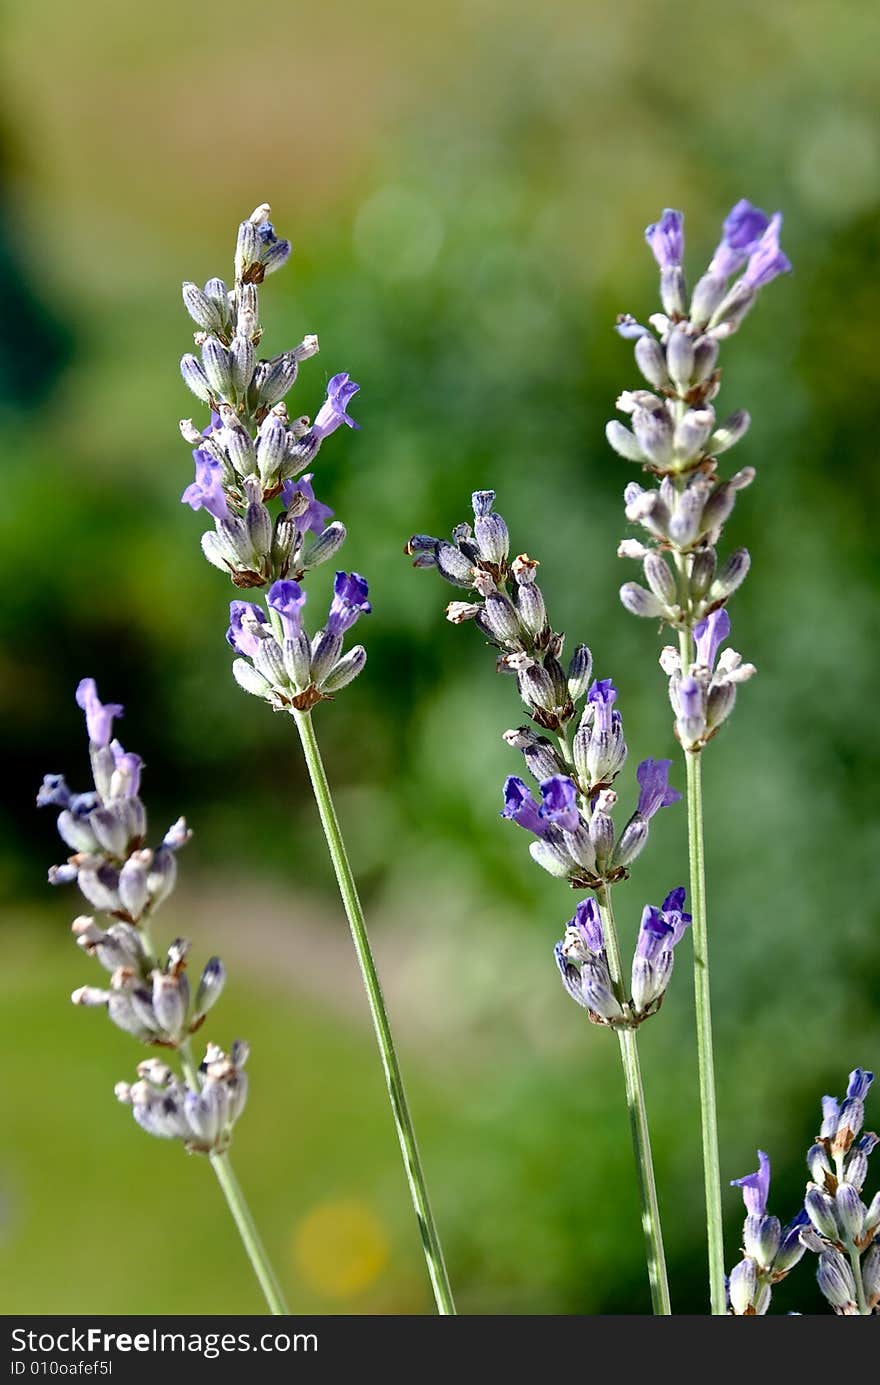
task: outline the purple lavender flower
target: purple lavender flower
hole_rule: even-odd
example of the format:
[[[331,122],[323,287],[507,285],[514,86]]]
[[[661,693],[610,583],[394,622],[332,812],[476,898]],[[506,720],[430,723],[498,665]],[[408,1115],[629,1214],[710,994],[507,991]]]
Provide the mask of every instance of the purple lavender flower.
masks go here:
[[[517,776],[509,776],[504,783],[504,805],[501,816],[514,822],[539,837],[545,836],[549,829],[549,824],[542,814],[539,806],[525,782]]]
[[[859,1068],[850,1072],[846,1096],[847,1100],[855,1099],[864,1101],[874,1078],[873,1072]]]
[[[593,727],[595,733],[610,733],[612,728],[612,707],[618,696],[618,691],[610,678],[594,681],[588,693],[588,703],[594,707],[594,720]]]
[[[355,430],[361,426],[350,417],[347,411],[348,404],[360,387],[350,380],[348,372],[343,372],[331,377],[327,387],[327,396],[314,421],[311,432],[320,441],[331,435],[343,422]]]
[[[719,647],[729,636],[731,627],[730,617],[724,608],[713,612],[695,625],[693,633],[697,663],[706,667],[711,671],[714,667],[715,661]]]
[[[302,632],[302,609],[306,601],[306,594],[295,580],[277,580],[270,589],[267,598],[267,604],[281,616],[285,639],[296,640]]]
[[[601,917],[596,901],[592,898],[582,900],[577,904],[574,916],[569,921],[567,927],[577,933],[588,951],[598,956],[604,953],[604,936]]]
[[[298,531],[301,536],[308,532],[320,534],[334,513],[330,507],[316,500],[312,484],[313,472],[296,479],[288,479],[282,486],[281,497],[284,507],[289,509],[298,494],[308,502],[305,510],[293,518]]]
[[[542,802],[540,813],[543,818],[569,832],[576,832],[581,820],[577,805],[577,793],[574,783],[568,776],[554,775],[540,784]]]
[[[691,915],[682,912],[685,895],[684,887],[678,887],[667,896],[660,909],[649,905],[643,909],[635,955],[651,961],[662,952],[670,952],[682,938],[687,927],[691,922]]]
[[[187,504],[195,511],[205,508],[217,521],[228,521],[230,517],[228,502],[222,480],[221,464],[204,451],[196,449],[193,454],[196,465],[195,480],[186,488],[181,497],[181,502]]]
[[[110,745],[114,760],[115,768],[121,782],[124,786],[123,792],[120,796],[131,798],[138,796],[143,761],[142,757],[133,752],[125,752],[122,746],[118,740],[113,740]]]
[[[749,1216],[763,1216],[766,1212],[770,1181],[770,1160],[766,1153],[758,1150],[759,1169],[754,1173],[731,1181],[731,1185],[741,1188],[746,1211]]]
[[[750,256],[742,281],[747,287],[756,290],[766,285],[779,275],[791,270],[792,265],[779,246],[779,234],[782,222],[782,213],[775,213]]]
[[[98,747],[105,747],[110,743],[113,719],[123,716],[123,707],[118,704],[102,704],[99,699],[95,679],[87,678],[80,681],[76,690],[76,701],[78,706],[85,711],[88,734],[91,743]]]
[[[726,218],[723,227],[723,236],[709,266],[708,273],[726,279],[742,266],[753,251],[769,224],[770,217],[747,200],[743,199],[736,204]]]
[[[48,806],[57,806],[65,809],[71,801],[71,793],[62,774],[46,774],[37,795],[36,801],[37,807]]]
[[[334,583],[334,594],[331,604],[326,627],[327,631],[332,634],[343,634],[355,624],[361,614],[369,614],[373,608],[367,598],[368,584],[364,577],[354,572],[350,574],[340,570],[336,575]]]
[[[261,624],[268,624],[268,618],[263,609],[253,603],[234,601],[230,603],[230,625],[226,634],[226,638],[231,647],[239,653],[251,658],[257,651],[261,640],[248,629],[244,616]]]
[[[683,213],[669,208],[665,209],[659,222],[649,225],[645,231],[645,238],[660,268],[665,269],[681,266],[684,252]]]
[[[640,763],[637,769],[637,779],[640,786],[640,793],[637,811],[644,819],[651,819],[659,809],[673,804],[681,799],[681,793],[668,785],[668,774],[672,763],[671,759],[657,760],[649,758]]]

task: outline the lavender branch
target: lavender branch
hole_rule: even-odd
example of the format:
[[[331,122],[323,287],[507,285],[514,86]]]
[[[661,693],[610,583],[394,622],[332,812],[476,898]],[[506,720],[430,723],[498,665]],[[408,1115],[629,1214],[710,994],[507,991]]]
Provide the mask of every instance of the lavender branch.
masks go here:
[[[344,651],[344,638],[361,616],[371,613],[367,581],[358,573],[337,572],[327,618],[312,637],[304,627],[305,581],[311,571],[338,553],[347,530],[315,496],[311,472],[301,475],[316,458],[324,441],[342,426],[360,427],[347,411],[359,387],[343,372],[329,379],[326,398],[312,422],[305,416],[290,420],[285,401],[302,363],[318,352],[318,338],[310,334],[293,350],[259,361],[255,353],[264,333],[259,318],[258,286],[290,257],[290,243],[277,237],[265,203],[239,226],[231,291],[221,279],[183,285],[184,304],[199,329],[194,336],[201,358],[187,353],[180,364],[187,387],[212,411],[209,425],[201,433],[189,419],[180,424],[182,436],[194,448],[195,478],[181,498],[194,510],[206,510],[215,524],[202,538],[203,554],[241,590],[268,587],[265,608],[252,602],[231,601],[227,640],[237,655],[231,672],[242,689],[295,719],[372,1014],[383,1069],[438,1313],[453,1314],[455,1309],[386,1010],[359,900],[309,714],[318,703],[332,699],[363,671],[367,654],[362,644]],[[281,503],[274,516],[269,508],[277,499]]]
[[[662,311],[649,318],[651,330],[627,314],[618,319],[619,334],[634,341],[635,361],[650,389],[627,390],[617,399],[618,409],[631,416],[631,431],[615,419],[606,426],[607,439],[618,454],[660,480],[652,490],[632,482],[624,492],[627,520],[644,528],[648,543],[628,538],[619,545],[619,555],[641,561],[647,586],[628,581],[620,590],[622,603],[633,614],[665,622],[679,634],[679,650],[667,646],[660,655],[675,716],[675,732],[685,756],[688,784],[688,836],[693,910],[694,978],[711,1311],[714,1315],[726,1312],[720,1174],[711,1016],[701,785],[701,753],[733,711],[737,686],[756,671],[731,649],[715,659],[731,628],[724,605],[746,577],[751,563],[746,549],[735,550],[719,568],[716,547],[739,492],[754,480],[754,469],[744,468],[727,480],[717,478],[717,457],[738,442],[749,426],[749,415],[741,409],[719,424],[712,403],[720,389],[719,344],[737,331],[764,286],[791,267],[779,245],[781,214],[771,217],[742,200],[725,220],[723,238],[690,298],[685,285],[683,215],[667,208],[659,222],[648,227],[645,236],[659,266]]]

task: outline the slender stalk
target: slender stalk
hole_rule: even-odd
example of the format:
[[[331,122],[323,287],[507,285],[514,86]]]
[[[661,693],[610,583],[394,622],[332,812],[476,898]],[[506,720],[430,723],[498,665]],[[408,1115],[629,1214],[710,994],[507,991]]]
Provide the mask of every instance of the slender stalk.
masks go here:
[[[709,1270],[710,1303],[712,1315],[724,1315],[726,1311],[721,1183],[711,1009],[702,795],[701,752],[685,752],[687,800],[690,888],[698,1065]],[[691,636],[689,630],[681,630],[679,636],[682,667],[686,669],[691,661]]]
[[[870,1311],[868,1307],[863,1280],[860,1253],[854,1248],[850,1248],[849,1255],[856,1287],[859,1315],[869,1315]]]
[[[241,1238],[243,1245],[272,1315],[285,1316],[289,1314],[282,1289],[270,1262],[227,1153],[210,1153],[209,1159]],[[188,1084],[193,1090],[198,1090],[200,1085],[198,1071],[190,1053],[188,1043],[184,1043],[179,1050],[182,1068]]]
[[[631,1028],[618,1028],[617,1032],[624,1075],[633,1146],[638,1174],[642,1208],[642,1222],[645,1239],[652,1307],[656,1315],[671,1315],[667,1273],[646,1106],[639,1061],[636,1030]],[[597,894],[611,978],[619,999],[624,1001],[624,991],[618,942],[609,888],[605,886]]]
[[[438,1313],[453,1316],[456,1312],[439,1236],[434,1219],[386,1007],[368,936],[362,908],[330,791],[310,713],[293,711],[296,721],[323,829],[361,971],[386,1080],[389,1097],[411,1196],[419,1226],[424,1253]]]

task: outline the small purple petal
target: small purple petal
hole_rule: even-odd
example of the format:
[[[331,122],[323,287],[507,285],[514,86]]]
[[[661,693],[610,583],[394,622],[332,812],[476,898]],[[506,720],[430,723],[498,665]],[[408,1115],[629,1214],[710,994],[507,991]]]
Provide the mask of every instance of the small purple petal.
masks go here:
[[[302,631],[302,609],[306,601],[306,594],[297,582],[288,579],[276,581],[268,592],[267,604],[281,616],[285,639],[297,639]]]
[[[595,718],[594,727],[597,733],[610,732],[612,728],[612,707],[618,696],[618,691],[611,679],[595,680],[589,689],[587,701],[594,707]]]
[[[297,495],[303,496],[309,504],[301,514],[294,517],[294,523],[301,536],[308,532],[320,534],[334,513],[330,507],[316,500],[312,483],[313,473],[309,473],[299,478],[286,480],[282,486],[281,497],[284,508],[289,508]]]
[[[574,914],[567,926],[578,933],[587,949],[596,956],[602,955],[604,951],[604,936],[601,918],[597,903],[594,899],[590,898],[579,901]]]
[[[113,754],[116,769],[122,772],[126,780],[124,797],[136,797],[139,790],[141,773],[143,766],[143,759],[134,752],[125,752],[118,740],[113,740],[110,747]]]
[[[751,288],[756,290],[766,285],[779,275],[792,269],[791,263],[779,247],[779,234],[782,222],[781,213],[776,213],[771,219],[758,244],[751,254],[742,282]]]
[[[541,814],[537,803],[528,787],[521,778],[509,775],[504,786],[504,806],[500,816],[511,820],[539,837],[545,836],[548,830],[548,824]]]
[[[663,269],[680,266],[682,262],[684,251],[683,214],[677,210],[665,209],[659,222],[648,226],[645,231],[645,238],[660,268]]]
[[[682,796],[678,791],[668,785],[668,776],[672,761],[648,758],[637,767],[637,779],[641,789],[637,811],[643,818],[650,819],[660,808],[668,806],[680,800]]]
[[[672,945],[671,938],[674,930],[672,924],[665,919],[661,911],[651,906],[645,906],[642,916],[636,946],[636,956],[651,961],[661,952],[671,950]]]
[[[219,521],[229,520],[230,516],[228,502],[222,480],[222,469],[220,463],[203,450],[196,449],[193,454],[196,465],[196,474],[194,482],[189,485],[181,496],[182,502],[189,505],[194,511],[204,509]]]
[[[747,1214],[753,1216],[763,1216],[766,1210],[770,1181],[770,1161],[766,1153],[758,1150],[759,1168],[755,1173],[731,1181],[731,1186],[736,1186],[741,1188]]]
[[[874,1077],[873,1072],[859,1068],[850,1073],[846,1095],[846,1099],[853,1099],[864,1100],[873,1081]]]
[[[366,579],[356,572],[349,574],[343,571],[337,571],[334,583],[334,594],[329,611],[326,629],[332,634],[342,634],[352,627],[362,614],[369,614],[372,609],[371,604],[367,598],[368,586]]]
[[[747,200],[743,199],[734,206],[724,222],[722,239],[709,266],[709,273],[726,279],[743,265],[756,246],[769,224],[770,218],[760,209],[755,207]]]
[[[731,626],[730,616],[724,608],[713,612],[694,627],[696,662],[712,670],[714,666],[719,646],[729,637]]]
[[[327,386],[327,396],[314,421],[311,432],[320,442],[330,435],[343,423],[356,430],[361,426],[347,414],[348,405],[360,386],[351,381],[348,373],[343,372],[332,377]]]
[[[108,746],[111,737],[113,719],[123,716],[123,707],[118,704],[102,704],[98,696],[95,680],[87,677],[79,682],[76,692],[76,701],[78,706],[85,711],[88,734],[91,742],[98,747]]]
[[[249,630],[244,622],[245,616],[261,624],[268,624],[268,617],[260,607],[252,603],[233,600],[230,604],[230,625],[226,634],[227,641],[234,650],[248,657],[253,657],[259,645],[259,639]]]
[[[46,774],[37,795],[36,801],[37,807],[50,806],[67,807],[71,796],[70,791],[62,774]]]
[[[575,832],[580,824],[581,820],[577,805],[577,791],[571,779],[561,775],[555,775],[539,784],[542,798],[541,816],[568,832]]]

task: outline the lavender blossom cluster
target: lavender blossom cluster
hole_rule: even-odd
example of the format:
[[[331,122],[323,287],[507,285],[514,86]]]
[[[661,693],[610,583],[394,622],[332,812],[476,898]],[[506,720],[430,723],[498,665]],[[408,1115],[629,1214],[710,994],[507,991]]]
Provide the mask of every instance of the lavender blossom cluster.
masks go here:
[[[817,1256],[817,1280],[820,1290],[837,1315],[867,1315],[880,1313],[880,1191],[867,1206],[862,1198],[870,1155],[880,1141],[875,1132],[863,1131],[865,1098],[873,1081],[873,1073],[857,1067],[850,1075],[844,1100],[823,1096],[821,1128],[806,1157],[810,1176],[802,1208],[785,1228],[767,1210],[770,1182],[770,1160],[764,1151],[758,1151],[759,1170],[733,1182],[742,1190],[747,1215],[743,1233],[743,1258],[730,1273],[728,1285],[729,1310],[735,1315],[762,1315],[768,1311],[773,1286],[782,1281],[808,1250]]]
[[[405,547],[417,568],[435,568],[450,584],[474,592],[474,600],[451,602],[446,617],[456,626],[471,620],[497,654],[498,671],[515,677],[521,698],[537,727],[555,734],[555,742],[527,725],[505,731],[503,740],[521,753],[539,795],[518,775],[506,778],[502,814],[534,837],[528,850],[537,864],[575,889],[600,892],[625,877],[647,843],[651,819],[662,808],[679,801],[682,795],[667,783],[671,761],[646,759],[637,768],[638,806],[619,831],[612,818],[618,797],[613,786],[627,758],[627,747],[613,680],[593,678],[592,653],[584,643],[576,646],[566,666],[562,664],[565,636],[551,628],[543,594],[536,580],[537,562],[524,553],[509,561],[510,543],[507,522],[494,510],[495,491],[477,491],[472,498],[474,523],[457,525],[450,540],[415,534]],[[672,890],[661,910],[646,908],[633,965],[632,992],[610,971],[600,917],[592,900],[580,905],[555,953],[567,992],[599,1023],[631,1028],[657,1010],[671,975],[673,950],[690,918],[682,912],[684,889]]]
[[[258,284],[289,260],[291,243],[277,237],[265,203],[239,226],[232,290],[219,278],[208,280],[203,289],[190,282],[183,284],[183,301],[198,329],[194,338],[201,355],[185,354],[180,365],[187,387],[212,410],[209,424],[201,433],[190,418],[179,424],[184,440],[194,447],[195,478],[181,497],[194,511],[203,509],[214,519],[214,528],[202,536],[202,552],[242,590],[268,586],[267,609],[250,602],[232,601],[227,639],[239,657],[232,669],[239,686],[280,710],[307,710],[349,684],[365,666],[367,652],[359,644],[343,655],[343,635],[370,606],[365,579],[357,573],[337,572],[329,617],[312,638],[303,630],[304,591],[301,584],[307,573],[336,555],[346,538],[346,529],[315,496],[309,465],[315,461],[322,443],[342,425],[359,428],[347,410],[359,386],[344,372],[330,378],[325,399],[312,423],[306,416],[291,420],[284,400],[296,381],[300,363],[318,353],[318,337],[309,334],[297,347],[265,360],[255,356],[263,334],[259,316]],[[281,503],[274,518],[269,506],[277,497]]]
[[[712,404],[720,390],[719,347],[738,329],[764,286],[792,267],[779,245],[782,214],[769,215],[742,199],[724,221],[722,238],[705,273],[688,296],[684,273],[684,217],[670,208],[645,234],[659,267],[662,310],[643,325],[627,313],[618,320],[619,334],[633,340],[636,364],[650,388],[623,391],[616,406],[631,419],[629,429],[617,419],[608,423],[605,434],[616,453],[659,479],[653,488],[630,482],[624,493],[626,519],[644,530],[645,540],[624,539],[618,555],[641,561],[646,585],[628,581],[619,592],[624,606],[635,615],[662,620],[678,631],[692,632],[698,645],[694,662],[670,647],[663,651],[660,663],[669,678],[677,734],[686,750],[697,751],[716,733],[733,709],[738,684],[753,676],[755,668],[729,649],[715,667],[715,654],[731,628],[722,608],[746,577],[751,562],[746,548],[735,549],[719,566],[717,547],[739,492],[754,480],[754,467],[744,467],[727,479],[719,479],[717,458],[744,437],[751,419],[741,408],[719,422]]]
[[[86,793],[71,792],[62,774],[46,774],[36,804],[59,808],[58,831],[73,855],[49,872],[50,884],[75,883],[94,910],[108,917],[103,924],[92,915],[77,916],[71,927],[77,945],[110,975],[107,986],[80,986],[71,997],[74,1004],[105,1009],[112,1023],[145,1045],[183,1051],[222,993],[227,973],[219,957],[212,957],[205,966],[193,995],[187,974],[189,943],[184,937],[173,940],[164,959],[155,957],[148,930],[150,918],[173,891],[177,874],[176,853],[192,836],[182,817],[170,828],[156,849],[146,846],[147,815],[139,794],[142,760],[113,737],[113,721],[124,714],[121,705],[101,702],[94,679],[81,680],[75,700],[85,712],[94,788]],[[191,1152],[216,1153],[228,1147],[233,1125],[245,1106],[247,1045],[238,1041],[227,1055],[215,1045],[209,1045],[196,1086],[177,1077],[155,1057],[139,1065],[137,1083],[116,1085],[117,1098],[131,1106],[137,1123],[154,1136],[180,1139]]]

